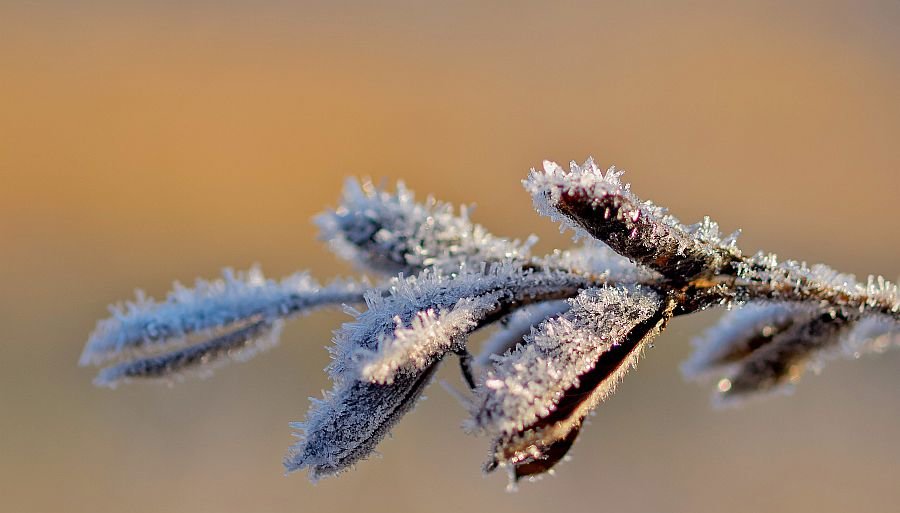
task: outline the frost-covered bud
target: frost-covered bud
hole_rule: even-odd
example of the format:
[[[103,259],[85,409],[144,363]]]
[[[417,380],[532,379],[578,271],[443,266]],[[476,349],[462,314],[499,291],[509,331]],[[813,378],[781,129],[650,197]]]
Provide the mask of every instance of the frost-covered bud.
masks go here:
[[[589,236],[605,243],[617,252],[635,262],[646,266],[677,282],[687,281],[698,276],[715,274],[740,254],[735,244],[734,236],[720,237],[717,224],[707,218],[704,222],[690,227],[683,225],[663,209],[648,202],[641,202],[620,179],[622,172],[611,168],[604,173],[590,159],[580,166],[573,162],[568,173],[555,163],[545,162],[543,172],[533,170],[524,185],[531,194],[538,212],[576,231],[576,237]]]
[[[256,354],[277,344],[284,321],[256,321],[247,326],[198,344],[161,354],[129,361],[103,369],[96,378],[94,383],[99,386],[107,386],[113,388],[122,382],[141,380],[162,380],[170,382],[183,379],[188,373],[201,376],[209,376],[214,369],[230,360],[241,361],[247,360]]]
[[[749,356],[753,352],[767,345],[777,336],[798,323],[806,323],[821,312],[816,306],[803,303],[773,302],[763,302],[759,301],[736,308],[722,316],[718,323],[693,343],[695,349],[692,355],[682,366],[683,373],[689,378],[700,379],[725,370]]]
[[[254,267],[248,271],[236,273],[226,268],[223,278],[211,281],[198,280],[193,288],[187,288],[177,283],[164,302],[156,302],[139,292],[137,301],[111,307],[112,316],[99,322],[86,344],[80,361],[80,365],[99,364],[115,359],[144,356],[185,344],[189,338],[211,338],[223,330],[228,330],[259,319],[271,321],[310,312],[320,307],[360,302],[366,287],[365,282],[337,281],[322,287],[304,271],[278,281],[266,279],[258,268]]]
[[[413,275],[428,267],[455,268],[466,262],[472,263],[512,258],[526,258],[535,239],[522,243],[496,237],[481,226],[470,221],[465,206],[456,214],[452,205],[438,201],[429,196],[424,203],[417,203],[412,192],[400,181],[394,194],[378,188],[370,182],[361,183],[354,179],[348,179],[345,183],[341,206],[317,216],[316,221],[320,228],[322,240],[327,240],[335,253],[365,269],[392,274],[401,273]]]
[[[341,473],[368,456],[396,423],[414,407],[424,388],[430,381],[437,366],[433,366],[416,375],[399,376],[391,385],[352,381],[339,384],[334,391],[326,394],[323,400],[314,400],[305,422],[291,424],[297,430],[300,439],[291,449],[283,462],[288,472],[309,469],[309,477],[312,481]]]
[[[789,391],[792,384],[797,382],[802,374],[805,364],[817,357],[821,360],[828,352],[839,347],[839,342],[858,317],[856,313],[843,311],[836,309],[821,311],[814,317],[804,322],[798,322],[774,336],[770,342],[752,353],[741,362],[734,374],[719,381],[716,400],[718,404],[728,405],[745,398],[767,394],[779,391]]]
[[[472,427],[495,435],[494,460],[487,468],[510,465],[514,479],[548,469],[560,458],[571,443],[585,416],[611,393],[627,370],[634,365],[648,342],[658,333],[671,315],[672,305],[651,290],[639,286],[586,289],[570,302],[570,311],[543,323],[512,352],[497,358],[478,391],[480,399],[473,414]]]

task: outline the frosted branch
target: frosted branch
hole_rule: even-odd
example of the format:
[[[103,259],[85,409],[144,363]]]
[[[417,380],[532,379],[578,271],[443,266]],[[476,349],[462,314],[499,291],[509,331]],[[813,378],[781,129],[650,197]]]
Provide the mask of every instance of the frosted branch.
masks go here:
[[[456,353],[474,396],[463,400],[473,416],[466,427],[492,437],[491,459],[485,469],[506,467],[513,481],[553,471],[578,438],[586,415],[606,399],[652,341],[674,317],[723,306],[733,309],[701,338],[683,370],[688,378],[720,377],[715,398],[723,405],[792,388],[806,366],[820,366],[827,358],[852,357],[900,346],[900,296],[897,285],[874,275],[862,281],[824,266],[779,259],[769,252],[748,256],[708,218],[687,226],[661,207],[636,197],[614,167],[603,172],[590,160],[567,171],[548,161],[542,171],[532,170],[525,184],[538,211],[574,231],[582,245],[537,257],[529,254],[534,237],[523,243],[494,236],[469,219],[468,212],[430,198],[418,203],[401,182],[394,193],[349,179],[340,206],[317,217],[322,235],[337,254],[368,270],[397,275],[373,288],[361,282],[336,282],[323,287],[303,272],[278,281],[265,279],[257,268],[237,275],[227,270],[222,280],[198,281],[194,288],[177,287],[160,303],[139,294],[137,300],[112,308],[112,317],[99,322],[81,356],[81,365],[113,362],[101,371],[95,383],[111,387],[128,381],[171,380],[208,372],[229,361],[243,360],[275,344],[284,320],[326,305],[365,303],[361,311],[345,306],[354,319],[335,332],[328,371],[335,385],[321,400],[314,400],[304,422],[292,424],[300,438],[284,461],[289,472],[306,469],[313,480],[343,472],[371,454],[379,442],[416,403],[446,354]],[[467,344],[472,332],[500,323],[476,360],[481,375],[474,379]]]

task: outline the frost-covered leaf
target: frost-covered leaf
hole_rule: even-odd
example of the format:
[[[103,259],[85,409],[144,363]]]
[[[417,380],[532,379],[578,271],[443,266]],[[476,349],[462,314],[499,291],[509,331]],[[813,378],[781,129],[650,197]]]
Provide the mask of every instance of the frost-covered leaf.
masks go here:
[[[372,453],[375,447],[401,418],[414,407],[424,388],[430,381],[438,365],[434,364],[419,374],[398,376],[391,385],[350,380],[337,384],[335,390],[326,394],[323,400],[314,400],[305,422],[292,424],[300,439],[290,450],[283,464],[289,472],[308,469],[310,479],[314,481],[343,472]]]
[[[759,396],[779,391],[789,391],[791,385],[798,381],[807,362],[821,363],[828,352],[839,348],[839,342],[848,329],[858,317],[856,313],[833,309],[826,309],[804,322],[797,322],[775,335],[769,343],[755,351],[745,358],[730,377],[722,379],[717,385],[718,395],[716,399],[718,404],[729,405],[746,398]]]
[[[245,272],[236,273],[226,268],[223,278],[211,281],[198,280],[193,288],[187,288],[177,283],[164,302],[156,302],[139,292],[136,301],[111,307],[112,316],[99,322],[86,344],[80,361],[81,365],[99,364],[116,359],[144,356],[171,349],[189,342],[188,337],[208,339],[248,321],[259,320],[272,321],[308,312],[319,307],[361,301],[366,285],[358,282],[338,281],[322,287],[306,273],[298,273],[278,281],[266,279],[257,267]]]
[[[671,314],[672,305],[652,290],[638,286],[626,287],[619,286],[584,290],[570,302],[571,310],[545,322],[512,352],[496,359],[479,390],[478,408],[473,414],[472,427],[496,435],[493,465],[510,465],[513,477],[517,479],[537,469],[549,469],[546,463],[559,460],[559,450],[575,441],[572,431],[579,428],[585,416],[612,392],[624,373],[635,364],[647,343],[660,331]]]
[[[691,356],[681,367],[685,376],[695,379],[704,378],[727,369],[745,358],[755,351],[768,344],[780,333],[791,328],[794,324],[807,322],[820,312],[816,307],[801,303],[774,302],[753,302],[726,313],[713,328],[709,329],[702,337],[694,341],[695,350]]]
[[[448,352],[463,349],[466,339],[470,333],[479,327],[484,320],[498,313],[508,301],[500,302],[501,294],[494,292],[471,298],[463,298],[451,307],[438,310],[432,308],[416,313],[407,327],[400,320],[396,319],[397,327],[390,336],[383,337],[376,352],[368,360],[361,362],[361,374],[364,379],[380,383],[391,383],[398,372],[416,372],[428,367]]]
[[[256,354],[277,344],[283,324],[282,320],[271,321],[259,320],[246,326],[221,335],[207,341],[165,353],[124,362],[101,370],[95,381],[95,385],[113,387],[123,382],[161,380],[168,382],[182,379],[189,374],[204,377],[210,375],[215,368],[230,361],[245,361]]]
[[[328,241],[335,253],[365,269],[392,274],[401,273],[412,275],[430,267],[454,269],[464,263],[475,264],[485,261],[527,257],[531,245],[536,241],[533,237],[526,242],[512,241],[494,236],[481,226],[470,221],[467,208],[462,207],[458,215],[452,206],[429,197],[422,203],[416,202],[413,193],[400,181],[394,193],[375,187],[371,182],[361,183],[354,179],[348,179],[345,184],[341,206],[336,209],[319,215],[316,219],[321,231],[321,238]]]
[[[691,226],[685,226],[663,209],[651,203],[640,201],[620,179],[622,172],[611,168],[604,173],[590,159],[580,166],[573,162],[568,173],[555,163],[545,161],[543,173],[533,169],[524,185],[532,196],[538,212],[576,231],[576,237],[592,237],[607,244],[618,253],[652,269],[673,280],[686,281],[698,276],[714,274],[740,255],[733,236],[724,237],[719,234],[718,226],[707,218],[704,222]]]
[[[452,273],[429,268],[417,276],[393,281],[389,294],[367,294],[366,299],[368,310],[359,314],[355,322],[347,323],[336,333],[333,351],[334,360],[329,367],[330,374],[337,382],[347,376],[357,377],[362,370],[373,381],[389,382],[394,373],[415,373],[453,349],[454,341],[463,342],[466,335],[476,328],[497,320],[515,309],[531,303],[574,296],[590,282],[586,277],[556,270],[543,271],[521,266],[516,262],[502,262],[473,269],[464,267]],[[464,307],[457,316],[451,313],[455,304]],[[453,322],[440,322],[442,316],[450,315]],[[397,333],[401,339],[395,344]]]

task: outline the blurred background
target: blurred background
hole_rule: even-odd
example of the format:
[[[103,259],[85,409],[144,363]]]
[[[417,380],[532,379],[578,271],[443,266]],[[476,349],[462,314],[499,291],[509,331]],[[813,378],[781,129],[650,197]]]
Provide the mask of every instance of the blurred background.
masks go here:
[[[542,160],[595,159],[624,168],[637,194],[666,206],[688,223],[710,214],[727,231],[743,228],[742,247],[893,279],[900,273],[896,205],[900,184],[900,4],[893,2],[525,2],[83,1],[6,0],[0,7],[0,507],[10,512],[161,512],[417,511],[812,512],[895,512],[900,498],[900,353],[831,364],[820,376],[806,376],[795,394],[720,412],[709,407],[710,388],[682,381],[677,365],[690,351],[689,339],[716,320],[718,312],[676,320],[612,399],[601,407],[557,475],[506,495],[504,475],[481,476],[489,441],[462,433],[463,408],[437,385],[380,447],[383,458],[369,460],[345,476],[311,485],[302,474],[284,477],[280,461],[292,439],[287,422],[304,418],[309,397],[330,386],[324,374],[330,333],[346,316],[327,312],[292,323],[279,348],[207,379],[174,386],[131,386],[112,391],[91,386],[94,370],[75,365],[83,343],[110,303],[131,297],[136,286],[162,298],[172,281],[217,276],[223,266],[247,267],[256,261],[273,278],[307,267],[322,279],[352,272],[318,241],[310,216],[336,203],[344,176],[363,175],[392,182],[402,177],[417,192],[477,206],[474,218],[497,233],[521,238],[537,232],[542,250],[570,243],[553,223],[534,214],[519,181]],[[447,365],[439,377],[458,385],[455,365]]]

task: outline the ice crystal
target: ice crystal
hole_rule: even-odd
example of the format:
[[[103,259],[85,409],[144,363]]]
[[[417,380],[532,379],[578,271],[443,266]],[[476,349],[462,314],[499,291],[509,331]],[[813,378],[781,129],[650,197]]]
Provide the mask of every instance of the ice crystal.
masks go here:
[[[350,179],[346,184],[341,206],[316,218],[323,236],[338,255],[367,270],[395,276],[377,283],[341,281],[323,287],[303,272],[275,282],[253,269],[187,288],[178,285],[162,303],[143,298],[112,309],[112,317],[100,322],[85,347],[81,364],[111,364],[99,373],[96,384],[110,386],[132,381],[168,381],[209,371],[231,360],[244,360],[276,343],[283,321],[322,306],[342,304],[354,318],[335,332],[328,371],[335,386],[320,400],[313,400],[305,421],[292,424],[300,438],[284,461],[287,471],[306,469],[313,480],[343,472],[368,456],[401,418],[414,407],[441,362],[450,355],[458,355],[465,380],[471,388],[469,429],[493,438],[488,470],[505,466],[513,481],[548,473],[566,456],[582,429],[585,417],[613,391],[623,376],[672,318],[721,305],[731,310],[696,343],[695,352],[682,368],[689,378],[717,377],[716,402],[729,404],[791,388],[805,366],[818,366],[828,358],[875,353],[900,344],[900,296],[896,285],[876,276],[862,281],[822,265],[785,260],[764,252],[749,256],[708,217],[695,224],[685,224],[655,204],[638,199],[615,167],[602,172],[591,159],[566,171],[550,161],[524,181],[538,211],[574,231],[581,245],[541,256],[531,255],[532,237],[524,243],[494,235],[469,219],[469,214],[430,197],[419,203],[402,183],[392,192]],[[472,366],[468,338],[473,332],[497,324]]]

